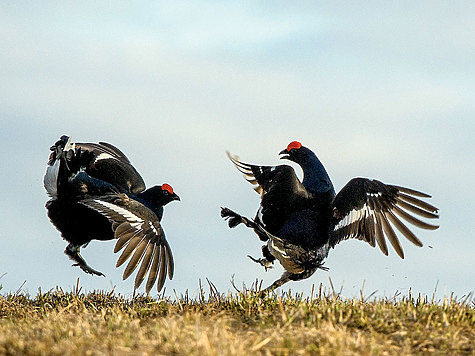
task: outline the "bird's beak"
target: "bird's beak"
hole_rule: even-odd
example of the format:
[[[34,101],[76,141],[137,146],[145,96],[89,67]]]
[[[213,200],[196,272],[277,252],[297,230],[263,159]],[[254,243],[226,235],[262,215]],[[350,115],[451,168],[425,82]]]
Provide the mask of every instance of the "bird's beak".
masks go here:
[[[172,196],[172,202],[174,200],[181,201],[180,197],[176,194],[174,192]]]
[[[279,155],[285,155],[279,158],[281,159],[289,159],[290,161],[289,151],[286,149],[282,150],[280,153],[279,151]]]

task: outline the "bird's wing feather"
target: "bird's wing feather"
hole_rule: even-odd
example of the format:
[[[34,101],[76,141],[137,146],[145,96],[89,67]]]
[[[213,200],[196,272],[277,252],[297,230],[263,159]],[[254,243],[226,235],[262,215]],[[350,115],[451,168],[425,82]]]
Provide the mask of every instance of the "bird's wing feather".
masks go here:
[[[262,222],[267,230],[274,233],[283,225],[286,219],[291,213],[305,209],[307,204],[310,200],[311,195],[302,184],[295,173],[294,169],[288,165],[266,166],[254,165],[242,162],[237,156],[234,156],[227,152],[229,158],[240,172],[244,175],[245,179],[255,186],[254,190],[261,195],[261,203],[255,220]]]
[[[395,229],[416,245],[422,246],[422,243],[413,233],[400,219],[400,218],[420,228],[433,230],[438,228],[438,226],[427,223],[412,215],[410,213],[426,218],[433,219],[438,218],[438,209],[432,205],[418,198],[431,198],[427,194],[411,189],[393,185],[388,185],[376,180],[372,180],[364,178],[354,178],[335,196],[333,203],[333,216],[330,231],[330,245],[333,247],[341,241],[351,238],[364,240],[374,247],[376,242],[384,254],[388,254],[386,242],[387,238],[399,256],[404,259],[403,249],[396,234]]]
[[[114,146],[108,143],[102,142],[98,143],[75,143],[76,148],[75,152],[78,157],[82,157],[86,155],[90,156],[90,161],[85,168],[87,173],[94,177],[114,184],[123,191],[137,193],[145,190],[145,183],[143,179],[127,158],[124,153]]]
[[[127,156],[120,150],[116,147],[111,144],[104,142],[100,142],[98,143],[76,143],[77,148],[81,148],[84,151],[94,152],[96,159],[102,155],[102,159],[106,158],[110,158],[118,160],[124,163],[131,164]]]
[[[230,160],[243,175],[246,180],[253,185],[256,192],[262,195],[268,192],[272,189],[279,189],[283,190],[291,188],[292,182],[298,182],[300,183],[292,167],[287,165],[269,166],[256,165],[245,163],[239,160],[239,157],[226,152]]]
[[[80,203],[93,209],[110,220],[117,242],[113,252],[118,252],[123,249],[122,253],[117,262],[116,268],[120,266],[129,259],[129,261],[124,271],[123,279],[127,278],[133,273],[137,266],[141,264],[135,279],[134,288],[138,288],[144,280],[148,271],[148,279],[146,285],[146,290],[148,294],[158,278],[157,291],[162,290],[167,272],[170,280],[172,279],[174,267],[172,252],[165,238],[164,232],[157,217],[152,211],[142,204],[129,198],[124,193],[82,200]]]
[[[53,166],[56,160],[62,160],[61,164],[63,173],[58,174],[60,177],[69,176],[83,170],[90,176],[104,181],[115,186],[122,192],[138,193],[145,190],[145,184],[142,177],[132,165],[126,155],[113,145],[104,142],[94,143],[78,143],[72,142],[70,137],[64,135],[49,149],[52,151],[48,163],[49,166]],[[54,187],[50,183],[47,188],[49,193],[54,195]],[[55,172],[50,169],[48,178],[53,177]]]

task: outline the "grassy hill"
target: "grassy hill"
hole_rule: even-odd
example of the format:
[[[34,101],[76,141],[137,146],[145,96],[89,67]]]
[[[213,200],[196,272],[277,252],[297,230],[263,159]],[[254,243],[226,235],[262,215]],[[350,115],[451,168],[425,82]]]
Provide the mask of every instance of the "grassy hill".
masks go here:
[[[209,292],[192,299],[185,295],[173,300],[143,296],[127,299],[110,292],[81,293],[80,289],[66,293],[59,289],[31,297],[19,294],[0,295],[0,354],[33,354],[56,355],[73,354],[94,355],[113,354],[117,355],[166,354],[193,355],[304,354],[331,355],[362,354],[385,355],[434,354],[475,354],[475,305],[470,296],[463,299],[451,298],[435,301],[425,296],[408,296],[389,299],[346,299],[333,293],[322,293],[321,289],[307,298],[297,295],[282,294],[259,298],[251,291],[221,294],[210,284]]]

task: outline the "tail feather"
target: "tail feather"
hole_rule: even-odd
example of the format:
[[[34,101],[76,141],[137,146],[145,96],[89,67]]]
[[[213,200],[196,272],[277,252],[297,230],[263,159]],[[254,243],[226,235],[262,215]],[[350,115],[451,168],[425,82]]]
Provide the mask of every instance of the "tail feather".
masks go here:
[[[48,165],[46,171],[44,178],[44,186],[46,190],[48,195],[53,198],[57,197],[58,192],[58,188],[57,183],[59,170],[60,162],[61,161],[57,160],[52,164],[54,165]]]

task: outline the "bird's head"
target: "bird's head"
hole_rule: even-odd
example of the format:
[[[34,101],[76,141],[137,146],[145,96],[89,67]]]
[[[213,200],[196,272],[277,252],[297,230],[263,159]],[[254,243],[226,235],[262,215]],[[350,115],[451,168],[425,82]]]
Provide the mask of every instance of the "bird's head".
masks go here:
[[[176,200],[180,201],[179,196],[174,192],[172,187],[168,184],[164,183],[164,184],[158,186],[154,186],[139,194],[139,196],[150,204],[154,206],[163,206],[167,204],[172,201]]]
[[[136,195],[136,199],[147,207],[154,212],[157,216],[160,221],[163,214],[163,207],[172,201],[176,200],[180,201],[179,196],[174,192],[172,187],[165,183],[165,184],[154,186]]]
[[[297,141],[292,141],[287,147],[278,154],[285,155],[280,158],[282,159],[286,159],[297,163],[303,169],[304,177],[302,183],[307,189],[313,192],[324,192],[331,191],[334,195],[334,189],[330,178],[323,165],[313,151],[303,145]]]
[[[160,186],[159,186],[161,190],[161,194],[164,204],[162,205],[164,205],[174,200],[176,200],[180,201],[180,197],[175,193],[174,192],[172,187],[168,184],[165,183]]]
[[[296,141],[292,141],[287,147],[287,148],[283,150],[278,154],[280,155],[284,155],[279,158],[284,159],[285,159],[296,162],[296,163],[300,163],[307,157],[308,153],[308,149],[301,144],[300,142]]]

